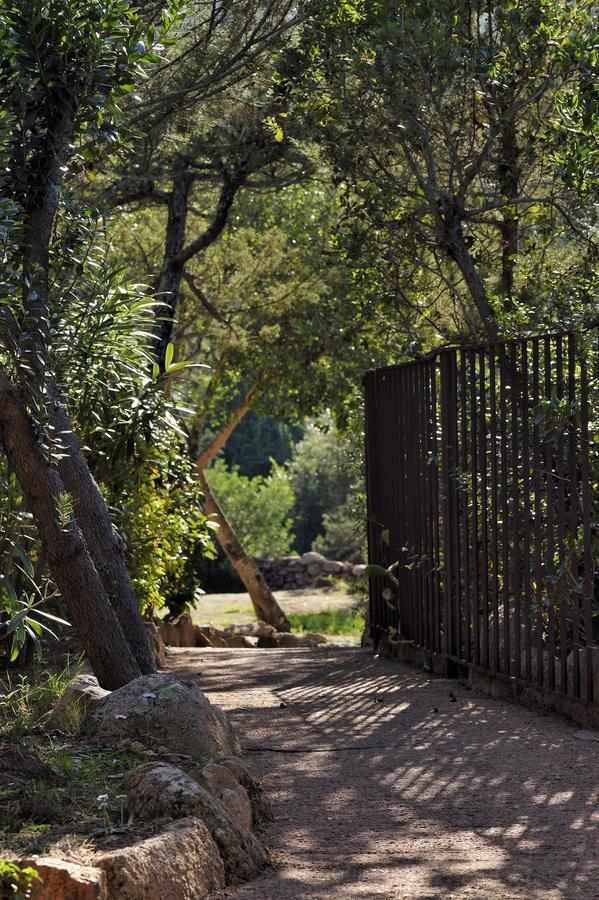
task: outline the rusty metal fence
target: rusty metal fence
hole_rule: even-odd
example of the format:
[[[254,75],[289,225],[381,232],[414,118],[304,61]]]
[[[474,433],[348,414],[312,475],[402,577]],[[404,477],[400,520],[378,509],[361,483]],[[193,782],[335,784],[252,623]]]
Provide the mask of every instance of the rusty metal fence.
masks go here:
[[[367,476],[370,562],[386,567],[398,563],[392,572],[397,581],[379,575],[370,581],[370,619],[373,636],[392,633],[454,663],[584,702],[599,702],[599,576],[599,329],[579,334],[566,333],[457,349],[444,349],[421,360],[369,372],[365,375]]]

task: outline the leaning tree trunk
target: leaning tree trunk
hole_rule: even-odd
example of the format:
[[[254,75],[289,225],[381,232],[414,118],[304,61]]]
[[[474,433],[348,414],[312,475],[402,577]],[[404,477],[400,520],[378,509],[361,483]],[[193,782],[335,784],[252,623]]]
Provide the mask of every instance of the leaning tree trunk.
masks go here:
[[[65,488],[56,469],[52,467],[44,455],[16,389],[5,373],[0,370],[0,441],[27,500],[36,524],[51,574],[67,607],[69,616],[101,686],[114,690],[140,675],[140,671],[107,596],[75,518],[61,509],[67,499]]]
[[[148,639],[148,635],[141,616],[138,603],[126,565],[122,544],[112,524],[105,501],[87,465],[65,409],[62,405],[56,405],[54,418],[61,441],[67,453],[60,458],[58,465],[59,473],[66,489],[73,499],[77,521],[105,591],[121,625],[122,630],[142,674],[152,674],[156,669]]]
[[[247,590],[255,610],[257,618],[268,623],[279,631],[290,631],[290,624],[277,602],[262,573],[254,561],[245,551],[241,543],[235,534],[209,486],[203,471],[196,468],[196,475],[202,487],[205,497],[204,510],[207,515],[215,516],[219,526],[216,537],[223,551]]]

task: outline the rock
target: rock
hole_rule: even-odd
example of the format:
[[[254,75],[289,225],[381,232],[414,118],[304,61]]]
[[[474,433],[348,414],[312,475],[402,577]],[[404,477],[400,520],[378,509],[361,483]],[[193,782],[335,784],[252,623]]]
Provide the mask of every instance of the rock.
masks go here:
[[[255,629],[254,634],[259,637],[266,636],[270,636],[276,634],[276,629],[271,625],[261,620],[259,620]]]
[[[291,648],[295,648],[299,646],[299,637],[291,633],[282,632],[277,634],[276,638],[276,642],[279,647]]]
[[[317,564],[311,564],[307,566],[307,571],[309,575],[314,576],[318,576],[322,577],[321,572],[322,574],[322,569],[321,565]]]
[[[240,634],[229,634],[223,635],[227,647],[239,648],[243,648],[252,647],[251,643],[244,635]]]
[[[225,638],[221,633],[210,624],[206,624],[195,627],[209,641],[209,645],[215,647],[226,647],[227,645]]]
[[[35,750],[25,746],[4,741],[0,741],[0,785],[8,784],[18,779],[36,779],[51,781],[55,778],[54,772],[42,761]]]
[[[52,710],[50,719],[53,724],[59,727],[73,721],[73,715],[81,717],[90,709],[96,707],[111,693],[100,687],[95,677],[83,675],[68,686]]]
[[[274,816],[270,800],[259,782],[252,775],[243,761],[238,757],[229,757],[219,760],[219,766],[226,767],[246,791],[250,801],[252,810],[252,820],[255,825],[265,820],[273,822]]]
[[[150,750],[163,746],[174,752],[185,754],[205,762],[226,755],[239,753],[239,744],[232,727],[222,710],[213,706],[194,682],[175,678],[164,674],[153,674],[140,677],[112,692],[96,707],[88,712],[83,723],[85,732],[111,745],[124,740],[139,741]]]
[[[227,883],[253,878],[269,862],[266,850],[253,834],[238,825],[227,812],[222,803],[178,767],[164,763],[144,763],[129,774],[128,787],[129,813],[133,818],[146,821],[163,818],[181,818],[190,816],[200,818],[211,833],[223,860]]]
[[[167,646],[182,647],[191,647],[196,646],[195,639],[195,626],[188,615],[182,615],[172,620],[161,620],[158,625],[160,635]]]
[[[212,643],[210,639],[204,634],[200,627],[201,626],[194,625],[194,631],[195,647],[211,647]]]
[[[317,649],[320,645],[306,638],[301,638],[299,641],[299,647],[302,648],[313,649]]]
[[[599,732],[583,729],[575,732],[575,737],[580,740],[585,741],[595,742],[599,741]]]
[[[322,555],[318,553],[313,551],[309,551],[301,555],[300,559],[301,563],[305,566],[309,566],[315,564],[321,565],[322,563],[326,562],[326,558]]]
[[[214,891],[222,890],[225,885],[224,866],[217,847],[210,833],[202,821],[196,818],[184,818],[173,823],[158,834],[122,849],[103,854],[96,863],[105,873],[111,898],[122,900],[172,900],[201,900]]]
[[[327,644],[327,638],[323,635],[319,633],[307,633],[305,637],[313,642],[317,644]]]
[[[211,763],[200,768],[196,766],[192,769],[186,768],[187,773],[201,786],[220,801],[232,819],[243,828],[249,831],[252,826],[252,806],[247,792],[229,768],[216,763]]]
[[[268,648],[276,648],[279,646],[275,637],[271,635],[262,635],[258,637],[256,646],[261,649]]]
[[[352,573],[355,578],[360,578],[365,577],[366,565],[364,564],[360,564],[353,566]]]
[[[21,867],[30,866],[36,870],[42,881],[34,880],[31,887],[31,892],[28,896],[33,900],[109,900],[106,877],[103,871],[95,867],[80,865],[60,859],[47,856],[32,856],[18,861]]]
[[[343,572],[344,568],[344,564],[342,562],[326,560],[322,565],[322,570],[327,573],[337,575]]]
[[[151,651],[155,664],[160,667],[165,666],[166,662],[165,646],[157,625],[153,621],[144,623],[147,633]]]

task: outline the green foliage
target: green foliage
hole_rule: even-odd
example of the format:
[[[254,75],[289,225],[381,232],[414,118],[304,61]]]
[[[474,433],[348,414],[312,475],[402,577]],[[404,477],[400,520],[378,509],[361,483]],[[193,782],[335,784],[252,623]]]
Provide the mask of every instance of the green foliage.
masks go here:
[[[349,561],[356,563],[362,562],[365,556],[365,530],[360,516],[361,510],[356,509],[356,495],[351,491],[349,497],[337,507],[330,511],[323,512],[322,519],[322,525],[323,531],[312,541],[312,549],[331,559]]]
[[[293,541],[291,511],[293,506],[294,496],[284,469],[274,464],[268,477],[257,476],[251,479],[241,475],[236,468],[229,471],[222,460],[217,460],[207,471],[207,477],[210,485],[249,556],[272,558],[288,555]]]
[[[0,860],[0,890],[3,898],[14,898],[14,900],[26,900],[31,894],[31,889],[36,881],[42,882],[36,869],[28,866],[22,867],[16,863],[4,860]]]
[[[360,637],[364,629],[364,614],[356,608],[342,607],[343,608],[326,609],[316,612],[288,613],[288,617],[293,631],[300,632],[313,632],[332,635],[350,636],[355,638]]]
[[[135,468],[131,477],[124,481],[120,495],[115,498],[115,518],[125,542],[132,579],[143,612],[147,614],[160,610],[169,596],[183,593],[191,600],[197,587],[192,557],[199,552],[210,560],[214,555],[211,537],[212,527],[202,512],[202,497],[198,484],[192,477],[190,463],[175,446],[170,452],[149,452],[146,460]]]
[[[348,446],[332,426],[330,420],[323,419],[322,428],[316,423],[309,424],[302,440],[296,448],[293,459],[287,468],[289,480],[295,496],[293,515],[296,536],[295,547],[300,553],[310,549],[313,543],[323,532],[325,515],[334,515],[346,502],[353,484],[354,474]]]
[[[81,666],[80,661],[59,671],[37,668],[30,674],[11,675],[8,671],[0,681],[0,734],[4,736],[18,736],[45,727],[49,714],[68,686],[76,679]]]

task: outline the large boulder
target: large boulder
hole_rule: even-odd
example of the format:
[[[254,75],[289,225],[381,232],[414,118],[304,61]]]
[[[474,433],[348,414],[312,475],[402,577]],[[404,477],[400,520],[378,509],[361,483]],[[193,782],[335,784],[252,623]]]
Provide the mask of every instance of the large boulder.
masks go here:
[[[213,706],[195,683],[162,674],[153,674],[139,677],[111,693],[96,707],[89,712],[83,721],[83,731],[105,743],[115,745],[124,740],[140,742],[144,747],[155,750],[159,748],[190,756],[205,762],[226,755],[237,755],[240,750],[239,742],[224,712]]]
[[[225,885],[224,866],[217,847],[205,825],[198,818],[187,818],[174,822],[158,834],[140,841],[133,845],[103,854],[95,863],[106,875],[110,897],[119,900],[171,900],[202,900],[214,891],[222,890]]]
[[[19,865],[23,867],[29,866],[35,869],[39,876],[40,880],[34,880],[31,886],[31,892],[27,895],[33,900],[109,900],[105,873],[98,868],[77,864],[49,856],[33,856],[19,860]]]
[[[128,785],[128,806],[130,815],[135,819],[147,821],[166,818],[196,817],[202,820],[212,835],[223,860],[227,883],[252,879],[269,861],[267,852],[260,842],[249,832],[232,819],[220,801],[179,768],[166,763],[149,762],[138,767],[129,774]]]

